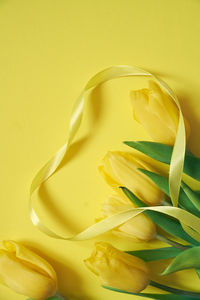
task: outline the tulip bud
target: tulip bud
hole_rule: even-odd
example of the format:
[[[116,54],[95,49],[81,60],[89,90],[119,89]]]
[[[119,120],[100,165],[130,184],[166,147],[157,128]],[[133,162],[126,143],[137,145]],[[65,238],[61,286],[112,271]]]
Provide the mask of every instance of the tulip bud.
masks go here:
[[[103,285],[108,286],[130,292],[137,293],[145,289],[148,284],[149,280],[148,270],[146,265],[144,261],[136,257],[123,252],[115,248],[109,244],[103,242],[99,242],[95,244],[96,247],[92,254],[90,258],[89,258],[84,261],[87,267],[94,273],[100,277]]]
[[[173,145],[175,141],[176,133],[178,124],[179,116],[179,111],[176,105],[172,99],[166,93],[162,91],[158,84],[153,81],[149,81],[149,89],[143,89],[131,92],[131,101],[133,109],[133,115],[134,119],[140,123],[145,129],[154,141],[171,145]],[[185,118],[186,137],[189,137],[190,129],[189,124]]]
[[[103,165],[98,168],[103,175],[108,184],[110,184],[113,188],[117,188],[121,186],[127,187],[130,190],[140,198],[146,203],[152,206],[160,204],[163,198],[163,194],[159,188],[153,183],[151,179],[144,174],[139,171],[138,168],[146,169],[152,171],[149,166],[140,159],[136,157],[129,153],[123,152],[108,152],[103,160]]]
[[[138,215],[127,221],[121,225],[117,227],[112,230],[113,233],[119,236],[133,239],[135,241],[148,241],[154,238],[156,232],[156,228],[155,224],[144,214],[142,213]],[[103,206],[102,213],[102,219],[126,210],[137,207],[133,205],[131,201],[122,196],[116,195],[110,195],[106,200],[106,201]]]
[[[8,287],[20,294],[27,296],[36,300],[43,300],[48,298],[52,296],[56,293],[57,285],[57,277],[55,272],[51,265],[45,260],[36,254],[20,244],[16,242],[12,241],[4,241],[3,243],[5,250],[0,248],[0,281]]]

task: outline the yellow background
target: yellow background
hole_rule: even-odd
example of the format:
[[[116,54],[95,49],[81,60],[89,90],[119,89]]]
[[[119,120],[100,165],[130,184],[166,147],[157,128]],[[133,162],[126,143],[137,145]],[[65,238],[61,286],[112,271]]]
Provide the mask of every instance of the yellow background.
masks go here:
[[[31,180],[37,171],[65,141],[71,109],[74,101],[90,77],[103,68],[117,64],[129,64],[144,68],[158,75],[172,87],[179,97],[183,110],[191,125],[192,133],[189,143],[191,149],[198,155],[200,148],[198,139],[198,128],[200,120],[200,86],[199,81],[200,57],[200,24],[199,20],[200,4],[199,0],[103,0],[99,1],[95,0],[0,0],[0,137],[1,141],[0,154],[0,238],[19,240],[45,257],[51,262],[58,274],[60,292],[69,299],[78,300],[123,300],[136,297],[113,293],[101,288],[97,277],[88,271],[83,263],[83,259],[89,256],[92,250],[94,241],[80,242],[71,242],[52,239],[39,232],[30,222],[28,214],[28,191]],[[130,90],[145,86],[148,82],[131,78],[114,80],[94,90],[88,98],[82,128],[70,153],[59,170],[41,189],[35,199],[35,206],[44,222],[59,233],[68,236],[80,231],[93,223],[95,217],[100,215],[101,204],[111,190],[103,181],[98,172],[97,167],[107,150],[130,150],[121,144],[123,140],[142,139],[150,139],[132,118],[129,96]],[[198,289],[198,281],[194,274],[180,272],[162,279],[166,282],[186,288]],[[110,240],[112,244],[121,249],[126,249],[155,247],[158,243],[135,245],[107,234],[96,240]],[[0,290],[0,300],[22,300],[27,298],[16,294],[1,285]],[[152,274],[160,271],[159,265],[151,267]]]

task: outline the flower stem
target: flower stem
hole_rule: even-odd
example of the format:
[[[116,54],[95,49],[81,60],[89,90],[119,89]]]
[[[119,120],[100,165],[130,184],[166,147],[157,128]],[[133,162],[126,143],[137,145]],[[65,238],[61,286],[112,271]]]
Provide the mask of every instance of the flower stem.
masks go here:
[[[67,300],[69,299],[65,298],[59,294],[57,292],[55,295],[45,300]],[[31,298],[27,298],[29,299],[25,299],[28,300],[35,300]]]
[[[152,281],[151,280],[149,284],[152,286],[163,290],[174,294],[187,296],[195,299],[200,299],[200,293],[187,291],[174,288],[166,286],[156,282]]]
[[[65,298],[61,295],[58,293],[56,293],[55,296],[56,296],[58,300],[67,300],[67,298]]]
[[[157,239],[170,245],[184,251],[185,250],[189,248],[190,246],[180,244],[180,243],[173,241],[162,235],[157,233],[156,236]]]

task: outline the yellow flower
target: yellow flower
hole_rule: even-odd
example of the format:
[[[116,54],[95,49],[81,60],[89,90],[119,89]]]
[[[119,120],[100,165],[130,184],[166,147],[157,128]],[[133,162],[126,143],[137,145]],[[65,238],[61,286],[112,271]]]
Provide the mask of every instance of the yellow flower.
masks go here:
[[[149,282],[149,278],[148,271],[147,267],[144,261],[136,257],[123,252],[115,248],[109,244],[103,242],[99,242],[95,244],[96,247],[92,254],[90,258],[89,258],[84,261],[87,267],[93,272],[100,277],[103,285],[112,287],[131,292],[137,293],[145,289]]]
[[[167,144],[172,145],[174,144],[178,123],[179,116],[179,112],[177,107],[173,100],[164,92],[161,89],[154,81],[149,81],[149,89],[143,89],[131,92],[131,99],[133,110],[133,115],[134,119],[140,123],[145,129],[154,141]],[[186,136],[189,137],[190,127],[186,119],[185,118]]]
[[[112,232],[122,237],[130,238],[136,241],[148,241],[154,238],[155,236],[156,231],[156,227],[154,223],[146,216],[143,213],[138,215],[127,221],[121,225],[113,229]],[[103,218],[105,218],[123,211],[129,209],[136,207],[129,200],[122,196],[116,195],[112,195],[107,198],[105,203],[103,205],[102,214]]]
[[[149,166],[140,159],[136,157],[129,153],[123,152],[108,152],[103,160],[103,165],[99,167],[100,172],[102,173],[107,183],[111,185],[113,188],[117,188],[120,186],[124,186],[129,189],[146,203],[152,206],[160,204],[163,198],[163,194],[160,189],[158,189],[156,185],[144,174],[139,171],[138,168],[144,168],[142,169],[152,170]]]
[[[56,293],[57,285],[57,277],[55,271],[49,263],[39,256],[25,247],[18,243],[13,241],[4,241],[3,243],[5,250],[0,248],[0,282],[4,284],[16,292],[32,298],[36,300],[43,300],[54,295]]]

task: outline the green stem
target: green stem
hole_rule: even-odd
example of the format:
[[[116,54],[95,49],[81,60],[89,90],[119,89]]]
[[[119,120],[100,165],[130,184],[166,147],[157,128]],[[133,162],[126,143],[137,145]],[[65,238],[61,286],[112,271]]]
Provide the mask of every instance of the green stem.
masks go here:
[[[152,286],[163,290],[174,294],[187,296],[195,299],[200,299],[200,293],[187,291],[174,288],[166,286],[156,282],[152,281],[151,280],[149,284]]]
[[[156,236],[157,239],[170,245],[184,251],[184,250],[188,249],[189,246],[186,246],[174,241],[173,241],[162,235],[157,233]]]
[[[58,293],[56,293],[55,296],[55,298],[56,296],[58,300],[67,300],[67,298],[65,298],[61,295]],[[51,300],[50,298],[49,300]]]
[[[65,298],[59,294],[57,292],[55,295],[45,300],[67,300],[69,299]],[[35,299],[29,298],[26,300],[33,300]]]

